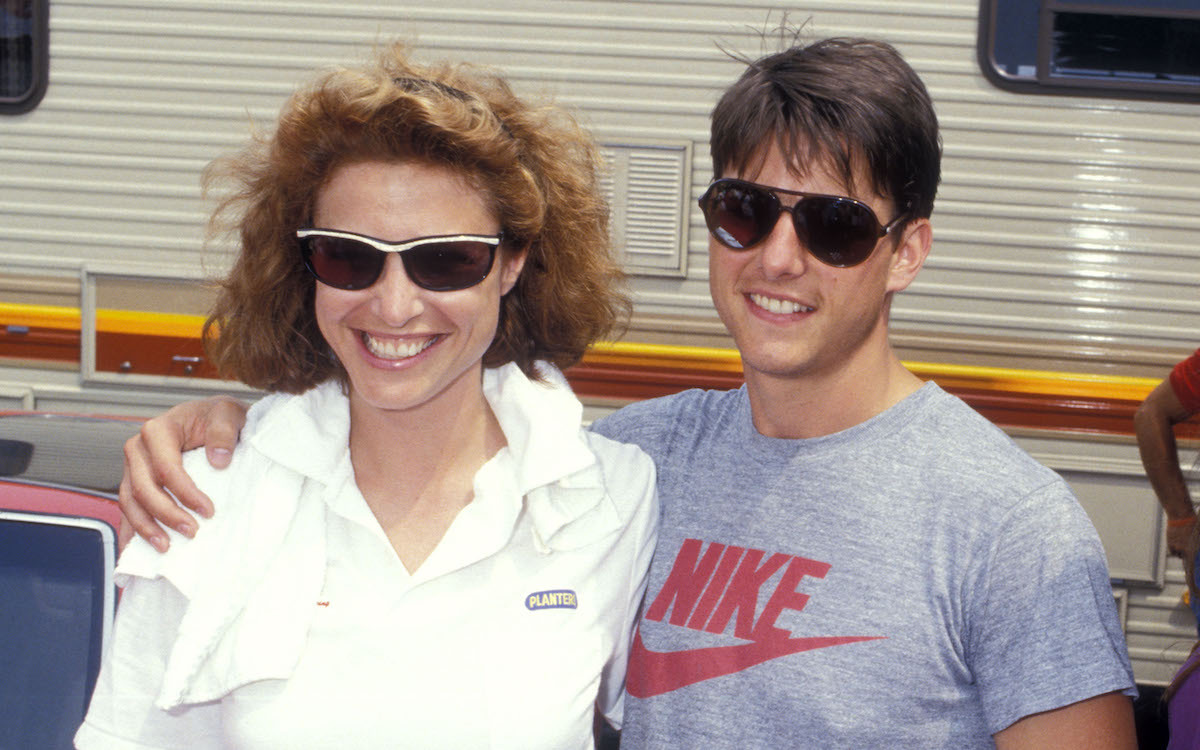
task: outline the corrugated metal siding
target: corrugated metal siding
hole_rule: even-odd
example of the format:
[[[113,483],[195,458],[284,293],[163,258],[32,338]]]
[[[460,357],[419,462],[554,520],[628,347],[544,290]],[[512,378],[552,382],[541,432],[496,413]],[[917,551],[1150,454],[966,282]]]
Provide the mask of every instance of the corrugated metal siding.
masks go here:
[[[706,233],[694,201],[711,177],[706,120],[717,95],[741,70],[718,46],[753,56],[778,48],[779,40],[759,34],[782,19],[782,5],[717,2],[506,2],[449,0],[417,3],[150,0],[53,0],[51,82],[45,101],[32,113],[0,119],[0,269],[72,275],[85,263],[92,271],[136,272],[138,267],[194,279],[224,270],[226,255],[201,250],[206,206],[199,196],[199,172],[209,160],[242,144],[252,120],[267,126],[296,82],[319,66],[358,59],[371,43],[399,36],[413,40],[421,58],[461,58],[502,67],[520,91],[549,94],[575,109],[613,153],[645,147],[683,150],[679,174],[655,161],[628,179],[645,195],[656,195],[662,184],[690,185],[682,257],[655,256],[654,239],[672,234],[637,222],[617,228],[648,244],[634,288],[639,312],[712,318],[707,288]],[[1012,94],[990,87],[977,68],[975,46],[978,1],[812,0],[789,16],[811,36],[872,35],[897,44],[930,86],[944,128],[944,180],[935,217],[935,248],[919,281],[894,304],[893,327],[907,331],[1005,337],[1189,351],[1200,336],[1200,150],[1199,105]],[[1168,572],[1166,588],[1130,587],[1127,628],[1140,678],[1165,681],[1192,634],[1177,611],[1181,577]],[[72,375],[51,388],[64,399],[81,399]],[[157,412],[157,402],[130,391],[127,402]],[[27,402],[28,393],[12,388],[0,394]]]
[[[359,58],[368,44],[397,36],[412,39],[420,56],[461,58],[502,67],[522,91],[549,94],[576,109],[604,142],[620,145],[656,144],[692,149],[691,173],[671,177],[698,195],[710,178],[706,117],[718,93],[740,70],[717,46],[752,55],[779,46],[759,33],[784,17],[778,6],[699,2],[509,2],[369,3],[136,1],[56,2],[52,4],[52,82],[45,101],[30,115],[0,119],[0,257],[38,262],[48,258],[107,266],[147,263],[191,277],[224,269],[225,258],[200,252],[205,206],[199,199],[198,175],[205,162],[242,144],[252,119],[267,125],[294,84],[316,67]],[[1026,337],[1188,350],[1200,329],[1200,218],[1200,129],[1195,126],[1198,105],[1088,98],[1026,96],[999,91],[985,81],[975,62],[977,0],[921,2],[815,0],[789,15],[812,35],[876,35],[897,45],[927,80],[943,122],[946,173],[935,218],[935,249],[921,278],[894,306],[894,327],[906,330]],[[706,285],[706,233],[693,201],[688,199],[686,257],[651,260],[686,275],[653,274],[635,284],[639,312],[711,316]]]

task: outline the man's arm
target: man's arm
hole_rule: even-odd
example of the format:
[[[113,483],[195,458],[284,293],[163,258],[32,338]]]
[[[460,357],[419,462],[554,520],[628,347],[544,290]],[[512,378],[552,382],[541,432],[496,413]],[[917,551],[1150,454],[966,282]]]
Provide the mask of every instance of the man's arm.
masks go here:
[[[1187,419],[1191,414],[1180,402],[1168,379],[1164,379],[1147,397],[1135,414],[1134,422],[1141,458],[1148,478],[1168,518],[1167,541],[1170,553],[1182,557],[1186,555],[1186,546],[1196,515],[1179,463],[1175,436],[1173,431],[1174,425]]]
[[[1123,694],[1114,692],[1098,696],[1056,709],[1025,717],[993,736],[998,750],[1029,750],[1052,747],[1062,750],[1136,750],[1137,740],[1131,700]]]
[[[168,545],[167,536],[159,524],[164,524],[189,537],[195,533],[196,521],[184,508],[188,508],[204,517],[210,517],[213,512],[212,502],[192,481],[182,467],[182,451],[204,446],[210,464],[217,468],[227,467],[240,431],[245,422],[246,403],[227,397],[217,396],[205,400],[182,403],[144,424],[139,434],[129,439],[124,446],[124,473],[119,488],[120,505],[129,527],[160,551],[165,551]],[[131,534],[123,523],[121,537],[127,540]]]

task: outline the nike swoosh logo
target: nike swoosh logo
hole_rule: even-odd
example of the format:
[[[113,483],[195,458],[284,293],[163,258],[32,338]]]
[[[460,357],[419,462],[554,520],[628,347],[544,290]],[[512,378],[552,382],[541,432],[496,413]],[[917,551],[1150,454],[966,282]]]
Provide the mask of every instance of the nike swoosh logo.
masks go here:
[[[666,693],[703,681],[739,672],[767,661],[800,652],[884,638],[883,636],[841,636],[770,639],[765,641],[671,652],[657,652],[646,649],[638,629],[635,636],[629,661],[626,691],[636,698],[646,698]]]

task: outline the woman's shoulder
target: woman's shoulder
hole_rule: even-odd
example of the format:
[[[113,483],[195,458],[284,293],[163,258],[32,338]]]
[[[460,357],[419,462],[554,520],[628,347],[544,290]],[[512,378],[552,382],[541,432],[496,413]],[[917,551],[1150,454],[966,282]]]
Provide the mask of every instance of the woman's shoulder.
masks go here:
[[[212,466],[203,447],[188,451],[183,454],[183,467],[198,488],[210,496],[219,509],[247,493],[230,493],[230,487],[242,485],[246,478],[260,474],[271,462],[261,449],[264,438],[268,440],[280,413],[286,410],[291,402],[298,397],[285,394],[268,394],[251,405],[246,415],[246,422],[233,449],[230,464],[225,468],[216,468]]]
[[[198,488],[211,499],[214,510],[212,517],[199,519],[196,534],[191,539],[168,528],[169,549],[162,555],[140,539],[132,540],[122,555],[118,570],[120,575],[144,578],[167,578],[187,596],[199,586],[204,571],[238,558],[238,550],[259,534],[263,540],[280,537],[292,522],[302,498],[306,472],[297,468],[294,446],[283,444],[270,436],[272,432],[287,432],[288,412],[308,395],[272,394],[252,406],[245,426],[227,467],[218,469],[210,465],[203,447],[183,454],[183,467]],[[301,440],[292,422],[291,439]],[[320,462],[310,457],[310,464]]]

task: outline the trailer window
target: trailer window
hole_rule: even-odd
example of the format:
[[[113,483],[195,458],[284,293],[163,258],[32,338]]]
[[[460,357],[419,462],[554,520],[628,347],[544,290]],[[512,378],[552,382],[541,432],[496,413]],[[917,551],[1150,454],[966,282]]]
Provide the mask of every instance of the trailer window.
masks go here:
[[[979,63],[988,79],[1000,88],[1033,93],[1059,93],[1191,100],[1200,102],[1200,13],[1195,0],[1044,0],[1041,4],[1024,0],[982,0],[978,44]]]
[[[13,114],[31,110],[38,104],[46,90],[48,70],[48,0],[0,0],[0,113]]]

